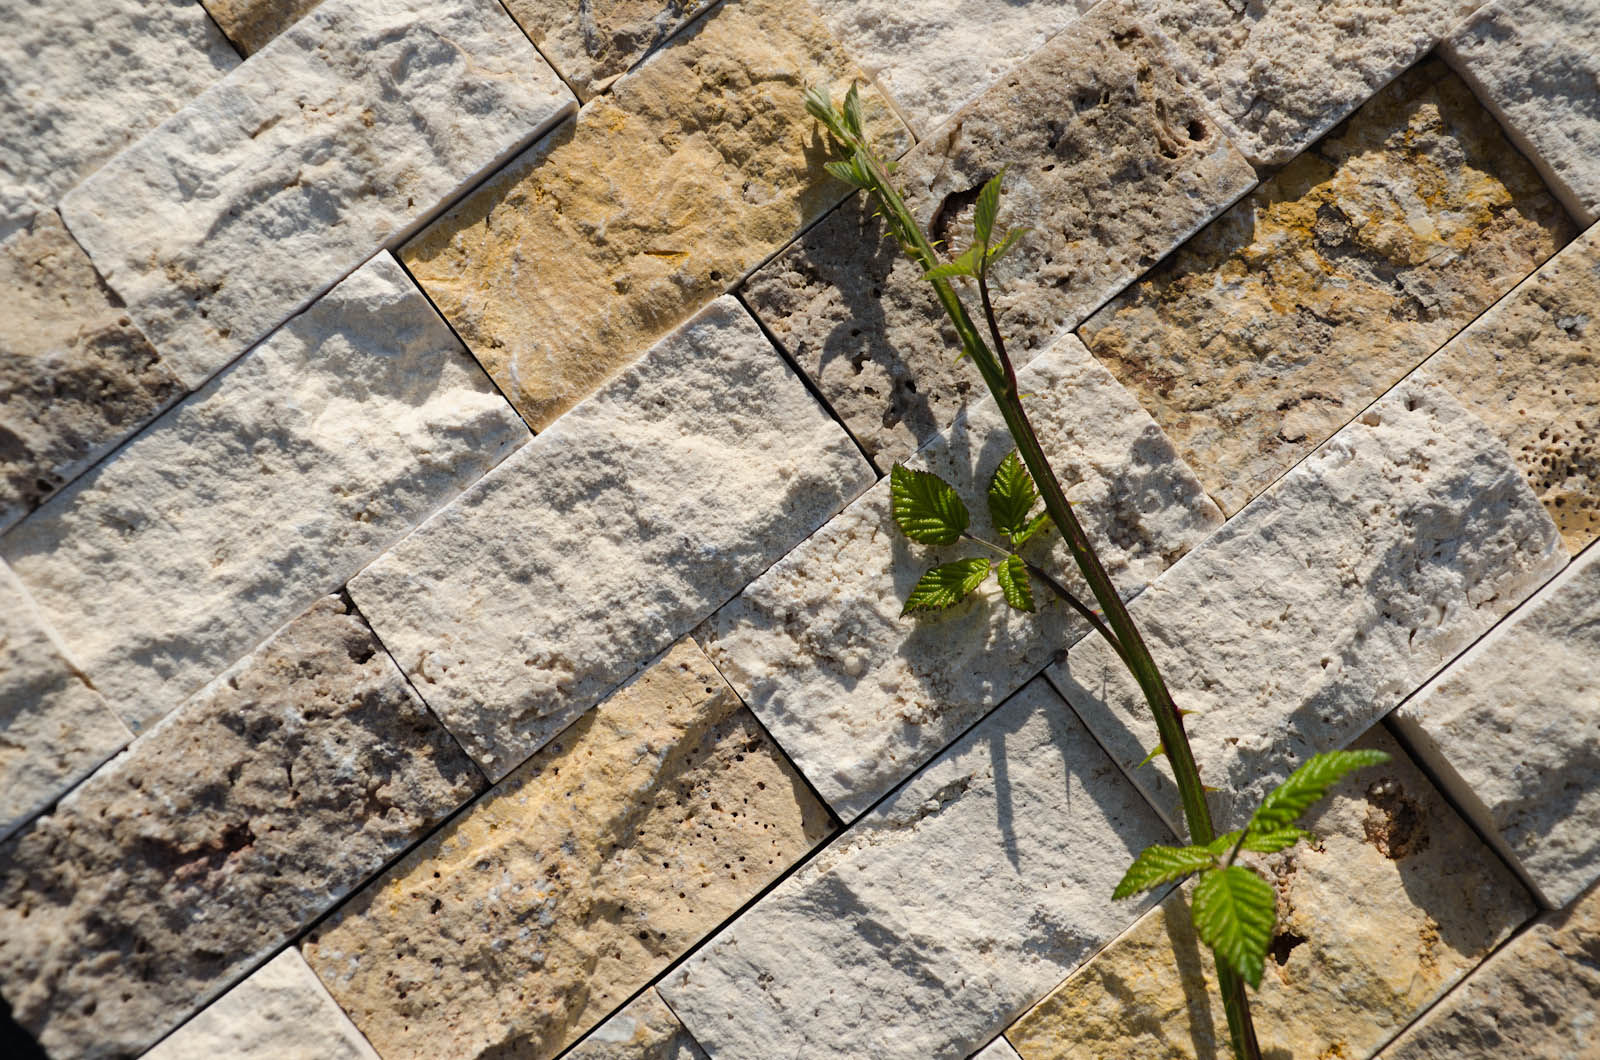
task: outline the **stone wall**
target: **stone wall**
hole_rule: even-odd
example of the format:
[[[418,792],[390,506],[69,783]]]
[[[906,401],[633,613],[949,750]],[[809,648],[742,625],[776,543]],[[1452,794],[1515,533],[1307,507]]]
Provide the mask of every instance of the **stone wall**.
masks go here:
[[[1592,0],[262,0],[10,0],[0,52],[0,999],[0,1053],[48,1057],[680,1059],[1222,1057],[1227,1029],[1179,887],[1118,903],[1109,894],[1134,853],[1182,828],[1152,724],[1114,654],[1054,598],[1021,616],[989,591],[932,618],[899,614],[918,573],[960,550],[912,545],[894,531],[885,474],[901,461],[977,492],[1010,449],[1000,420],[921,279],[859,196],[831,178],[801,90],[857,84],[913,211],[943,239],[968,231],[974,190],[1006,168],[1005,221],[1030,233],[999,271],[996,305],[1042,440],[1183,706],[1216,812],[1231,822],[1310,753],[1352,745],[1390,751],[1390,765],[1350,776],[1314,814],[1315,842],[1255,862],[1277,888],[1280,923],[1254,1010],[1268,1057],[1598,1057],[1600,916],[1600,6]],[[1044,536],[1029,556],[1067,574],[1065,546]]]

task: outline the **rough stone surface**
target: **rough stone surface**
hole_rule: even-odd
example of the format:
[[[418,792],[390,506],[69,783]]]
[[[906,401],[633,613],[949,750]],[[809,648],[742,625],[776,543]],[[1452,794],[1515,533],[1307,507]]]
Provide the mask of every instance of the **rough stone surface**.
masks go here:
[[[565,1060],[708,1060],[704,1052],[654,989],[650,989],[592,1032],[566,1055]]]
[[[1600,839],[1594,827],[1600,816],[1600,671],[1600,550],[1591,549],[1396,713],[1400,728],[1487,835],[1499,837],[1512,861],[1519,863],[1549,906],[1565,906],[1600,876]]]
[[[31,225],[0,244],[0,529],[16,521],[183,393],[183,389],[126,314],[119,299],[107,289],[53,210],[37,214]]]
[[[569,111],[572,97],[495,0],[327,0],[238,69],[89,178],[62,201],[62,216],[145,334],[189,387],[201,383],[505,156]]]
[[[1341,128],[1229,211],[1146,278],[1095,314],[1079,331],[1086,344],[1139,398],[1173,439],[1225,511],[1233,513],[1395,383],[1570,239],[1574,230],[1565,213],[1460,80],[1441,62],[1430,60],[1382,90]]]
[[[109,461],[75,482],[0,540],[0,550],[113,708],[135,731],[167,711],[320,595],[330,592],[522,441],[529,433],[396,264],[386,253],[353,275],[207,387],[166,414]]]
[[[1344,746],[1423,683],[1567,563],[1555,527],[1496,437],[1441,390],[1408,381],[1379,401],[1148,588],[1130,607],[1180,707],[1196,713],[1186,723],[1205,783],[1219,790],[1210,800],[1220,828],[1234,827],[1276,783],[1313,752]],[[1142,696],[1115,655],[1101,651],[1097,638],[1080,641],[1048,675],[1116,759],[1176,828],[1178,799],[1165,759],[1135,768],[1159,739]]]
[[[493,779],[502,777],[658,652],[690,630],[873,482],[872,473],[842,430],[828,418],[734,299],[725,297],[708,307],[354,579],[350,591],[423,695]]]
[[[1225,131],[1257,165],[1276,166],[1292,159],[1428,51],[1485,0],[1260,0],[1246,4],[1235,0],[1137,0],[1177,43]]]
[[[680,29],[689,20],[715,4],[713,0],[505,0],[507,8],[554,67],[585,102],[600,92],[648,53]]]
[[[883,87],[920,138],[928,135],[970,100],[1022,62],[1091,7],[1095,0],[1032,0],[1026,3],[996,3],[984,0],[812,0],[824,20]]]
[[[1036,583],[1037,613],[1024,614],[1007,607],[993,578],[972,600],[947,612],[909,617],[899,615],[912,585],[932,565],[984,552],[974,543],[935,548],[912,544],[893,526],[888,479],[883,481],[798,547],[703,625],[698,635],[720,669],[829,802],[847,820],[859,814],[1055,658],[1089,627]],[[1030,416],[1108,570],[1123,593],[1135,592],[1222,523],[1220,515],[1156,427],[1126,391],[1069,335],[1018,374]],[[910,461],[910,466],[935,472],[957,487],[974,519],[973,532],[997,542],[983,498],[994,471],[1011,446],[994,403],[986,399],[961,422]],[[1051,534],[1029,547],[1028,556],[1087,596],[1060,535]]]
[[[1441,52],[1494,112],[1574,216],[1587,225],[1600,219],[1600,8],[1590,0],[1503,0],[1485,7],[1442,43]]]
[[[4,563],[0,561],[0,838],[7,836],[123,746],[132,735],[75,666]]]
[[[1019,1055],[1004,1037],[997,1039],[988,1046],[973,1056],[972,1060],[1020,1060]]]
[[[322,0],[202,0],[206,9],[232,42],[247,56],[257,51],[319,4]]]
[[[1536,911],[1532,898],[1380,726],[1355,745],[1390,752],[1392,762],[1348,776],[1306,819],[1317,840],[1276,855],[1244,858],[1273,882],[1278,894],[1278,925],[1260,989],[1252,992],[1251,1009],[1264,1057],[1367,1057],[1459,980]],[[1006,1031],[1024,1060],[1212,1060],[1230,1055],[1226,1017],[1217,995],[1214,962],[1196,936],[1185,893],[1174,893]]]
[[[727,0],[540,142],[402,249],[405,263],[535,430],[542,428],[842,199],[847,188],[824,173],[825,148],[801,102],[804,86],[826,87],[838,98],[859,72],[807,5],[785,0]],[[904,133],[872,90],[863,99],[880,142],[891,142]]]
[[[1012,356],[1020,367],[1251,187],[1255,173],[1219,134],[1165,60],[1165,44],[1115,2],[1082,19],[960,113],[946,130],[907,153],[896,175],[910,208],[934,237],[967,245],[975,191],[1004,166],[1007,187],[1000,223],[1031,229],[1016,251],[995,266],[994,301]],[[971,365],[955,360],[959,345],[930,288],[858,194],[750,279],[743,293],[755,312],[814,381],[881,469],[902,459],[951,423],[965,403],[984,392]]]
[[[658,989],[712,1057],[868,1056],[885,1060],[964,1059],[1137,917],[1145,902],[1112,903],[1109,895],[1133,855],[1151,842],[1172,842],[1166,830],[1059,698],[1042,680],[1030,684],[669,975]]]
[[[44,0],[13,0],[6,5],[6,31],[0,35],[0,239],[29,224],[34,215],[52,208],[70,187],[238,64],[238,57],[194,0],[89,0],[65,4]]]
[[[1600,1010],[1600,890],[1593,890],[1565,911],[1547,915],[1485,962],[1464,985],[1432,1009],[1378,1056],[1377,1060],[1494,1060],[1511,1056],[1589,1060],[1600,1058],[1600,1031],[1594,1014]]]
[[[484,786],[483,779],[411,690],[369,629],[336,598],[325,598],[77,788],[56,807],[0,848],[0,985],[16,1019],[56,1058],[136,1055],[275,950]]]
[[[1499,434],[1558,525],[1568,549],[1575,554],[1600,536],[1600,227],[1591,227],[1503,300],[1483,314],[1423,366],[1418,375],[1439,382]]]
[[[297,950],[291,947],[263,966],[143,1056],[143,1060],[217,1060],[222,1057],[243,1060],[314,1060],[379,1060],[376,1054],[324,990]]]
[[[831,832],[828,815],[693,643],[684,641],[573,726],[364,891],[307,940],[303,951],[314,970],[379,1051],[388,1059],[503,1056],[542,1060],[560,1052]]]

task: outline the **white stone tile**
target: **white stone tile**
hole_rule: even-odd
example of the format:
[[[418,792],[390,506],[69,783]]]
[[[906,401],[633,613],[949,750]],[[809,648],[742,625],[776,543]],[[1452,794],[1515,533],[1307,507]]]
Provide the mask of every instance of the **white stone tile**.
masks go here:
[[[1211,799],[1218,831],[1238,826],[1265,793],[1311,753],[1346,746],[1568,562],[1555,526],[1497,437],[1441,389],[1406,381],[1377,402],[1160,578],[1130,608],[1180,708],[1194,712],[1186,724],[1205,783],[1220,790]],[[1134,768],[1159,739],[1143,698],[1116,656],[1086,638],[1048,676],[1173,826],[1178,825],[1178,799],[1165,759]]]
[[[158,124],[240,63],[239,58],[196,0],[9,0],[0,11],[6,29],[0,32],[0,240],[27,223],[36,213],[52,208],[66,191],[142,133]]]
[[[995,1039],[991,1044],[973,1056],[972,1060],[1021,1060],[1016,1051],[1004,1037]]]
[[[900,616],[903,603],[920,574],[936,564],[986,552],[974,543],[932,548],[911,543],[892,523],[889,480],[883,480],[714,615],[697,633],[708,654],[819,791],[846,820],[860,813],[1049,663],[1089,627],[1036,582],[1037,614],[1018,613],[1006,605],[993,578],[971,601],[937,615]],[[1131,595],[1221,524],[1221,515],[1153,421],[1074,336],[1067,335],[1018,374],[1031,419],[1119,591]],[[921,450],[907,465],[935,472],[955,486],[973,516],[972,532],[997,543],[983,498],[994,470],[1013,446],[992,400],[985,398],[948,432]],[[1047,533],[1029,547],[1028,556],[1090,598],[1058,533]]]
[[[327,0],[231,74],[96,173],[62,201],[62,216],[147,337],[189,387],[195,387],[387,244],[392,245],[460,189],[570,111],[572,97],[496,0]]]
[[[1600,876],[1600,838],[1594,826],[1600,818],[1600,548],[1593,547],[1396,712],[1401,731],[1479,828],[1524,872],[1549,907],[1566,906]]]
[[[686,633],[874,481],[873,473],[845,433],[826,415],[738,303],[726,296],[708,306],[356,578],[349,590],[422,694],[483,768],[498,780],[678,637]]]
[[[166,712],[311,602],[334,589],[529,437],[529,432],[388,253],[364,266],[214,381],[170,411],[120,451],[24,520],[0,542],[0,550],[111,706],[136,731]]]
[[[1151,900],[1112,902],[1111,892],[1133,857],[1151,842],[1172,842],[1167,830],[1058,696],[1040,679],[1025,688],[669,975],[658,989],[711,1058],[869,1056],[879,1060],[963,1060],[1135,919]]]

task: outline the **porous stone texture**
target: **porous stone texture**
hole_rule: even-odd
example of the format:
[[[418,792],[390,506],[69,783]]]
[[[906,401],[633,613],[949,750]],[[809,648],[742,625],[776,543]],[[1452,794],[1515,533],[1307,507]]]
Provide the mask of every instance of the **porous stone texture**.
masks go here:
[[[1231,515],[1432,353],[1571,238],[1572,222],[1460,79],[1437,59],[1419,65],[1382,90],[1341,128],[1234,207],[1148,276],[1096,313],[1079,331],[1088,346],[1139,399],[1174,440],[1223,509]]]
[[[61,203],[61,215],[149,339],[188,387],[201,383],[489,168],[570,111],[572,97],[496,0],[327,0],[239,68],[73,190]]]
[[[654,989],[650,989],[593,1031],[566,1055],[566,1060],[708,1060],[705,1053]]]
[[[137,731],[169,710],[281,624],[344,581],[530,435],[391,257],[385,254],[363,267],[223,375],[161,418],[109,461],[78,480],[0,540],[0,550],[118,716]]]
[[[535,430],[540,430],[843,198],[847,188],[824,172],[827,151],[801,99],[804,87],[828,88],[837,99],[861,73],[807,5],[785,0],[727,0],[533,147],[401,249],[405,263]],[[892,146],[905,134],[871,88],[862,96],[875,139]]]
[[[1463,985],[1426,1014],[1378,1056],[1377,1060],[1488,1060],[1511,1056],[1589,1060],[1600,1058],[1600,1034],[1594,1014],[1600,1009],[1600,890],[1592,890],[1565,911],[1548,914],[1484,963]]]
[[[1265,874],[1277,890],[1278,920],[1261,985],[1249,1001],[1263,1057],[1367,1057],[1460,979],[1537,910],[1529,894],[1379,725],[1355,745],[1390,752],[1392,762],[1348,775],[1304,820],[1316,839],[1271,856],[1244,855],[1244,860]],[[1210,1060],[1230,1054],[1227,1023],[1217,992],[1214,961],[1195,933],[1185,889],[1174,893],[1005,1032],[1024,1060]]]
[[[1136,918],[1150,899],[1113,904],[1110,893],[1133,856],[1151,842],[1171,842],[1168,832],[1045,681],[1036,679],[682,964],[657,987],[711,1057],[863,1056],[891,1060],[963,1060]]]
[[[689,20],[714,5],[715,0],[506,0],[507,9],[582,100],[588,101],[683,26]]]
[[[202,0],[206,9],[232,42],[246,55],[253,54],[315,7],[322,0]]]
[[[975,194],[1003,166],[1007,174],[1001,224],[1031,229],[1018,247],[992,270],[995,305],[1011,355],[1020,367],[1254,185],[1254,172],[1217,132],[1166,60],[1166,45],[1122,4],[1112,2],[1076,23],[959,114],[947,129],[908,152],[895,176],[911,210],[933,237],[966,246]],[[964,404],[984,392],[971,366],[955,359],[960,347],[927,282],[873,216],[873,208],[857,195],[751,278],[742,292],[753,309],[818,387],[881,469],[903,458],[954,421]]]
[[[16,521],[185,391],[127,315],[120,300],[108,290],[52,209],[38,214],[31,224],[0,244],[0,530]]]
[[[1256,0],[1136,0],[1177,43],[1187,61],[1187,72],[1197,81],[1227,134],[1257,165],[1274,166],[1288,162],[1422,56],[1485,0]]]
[[[881,85],[920,138],[931,133],[962,106],[1022,62],[1091,7],[1095,0],[1033,0],[1027,3],[998,3],[982,0],[812,0],[824,20]]]
[[[132,735],[69,658],[5,563],[0,562],[0,839],[8,835],[122,747]]]
[[[1563,907],[1600,877],[1600,840],[1593,825],[1600,817],[1600,675],[1600,550],[1591,549],[1402,707],[1395,715],[1401,730],[1487,836],[1497,837],[1511,860],[1522,867],[1547,905]]]
[[[369,629],[337,597],[323,599],[86,781],[57,806],[0,848],[0,988],[16,1019],[54,1057],[134,1056],[226,988],[485,786],[483,779],[411,690]]]
[[[507,773],[657,653],[690,630],[873,482],[872,472],[845,434],[821,409],[734,298],[714,302],[354,579],[349,590],[412,680],[464,746],[495,780]]]
[[[827,811],[808,791],[778,750],[692,642],[683,641],[495,787],[490,794],[426,841],[311,935],[303,946],[308,962],[376,1048],[389,1060],[503,1056],[547,1060],[588,1030],[832,831]],[[651,1036],[664,1031],[663,1019],[647,1015]]]
[[[64,5],[47,0],[14,0],[6,5],[6,32],[0,35],[0,240],[28,225],[36,214],[49,210],[75,183],[237,65],[239,58],[194,0],[88,0]]]
[[[1023,614],[1006,605],[994,578],[969,601],[947,612],[901,617],[902,606],[916,580],[933,565],[985,552],[973,542],[935,548],[910,543],[893,524],[889,481],[885,479],[778,563],[702,626],[697,635],[720,669],[841,817],[857,816],[1065,650],[1089,626],[1035,581],[1036,614]],[[1129,394],[1069,335],[1018,374],[1030,419],[1119,590],[1131,595],[1220,525],[1222,518],[1170,445]],[[965,500],[977,535],[998,543],[983,497],[995,470],[1012,445],[993,401],[986,399],[908,464],[943,476]],[[1025,554],[1090,599],[1059,534],[1047,532]]]
[[[320,1060],[378,1060],[378,1056],[332,1000],[295,948],[290,947],[268,962],[147,1053],[142,1060],[217,1060],[224,1057],[240,1060],[285,1060],[296,1057]]]
[[[1020,1060],[1018,1054],[1005,1038],[1001,1037],[973,1056],[972,1060]]]
[[[1575,554],[1600,536],[1600,351],[1600,227],[1591,227],[1507,296],[1471,324],[1424,364],[1418,376],[1439,382],[1501,437],[1561,530],[1566,547]]]
[[[1504,0],[1484,7],[1441,43],[1440,52],[1493,111],[1574,216],[1587,225],[1600,219],[1600,48],[1600,9],[1590,0]]]
[[[1270,789],[1312,753],[1344,746],[1395,706],[1567,563],[1559,535],[1497,437],[1440,389],[1408,381],[1380,400],[1159,579],[1129,606],[1179,706],[1188,711],[1187,728],[1219,828],[1236,827]],[[1112,755],[1177,829],[1178,796],[1165,759],[1136,766],[1160,740],[1144,699],[1120,662],[1094,638],[1081,641],[1048,674]]]

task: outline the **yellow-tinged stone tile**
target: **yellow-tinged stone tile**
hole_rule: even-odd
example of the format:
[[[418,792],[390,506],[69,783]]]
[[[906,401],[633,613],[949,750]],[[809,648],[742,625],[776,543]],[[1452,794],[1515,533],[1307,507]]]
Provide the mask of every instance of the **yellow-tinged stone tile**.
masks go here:
[[[246,55],[253,54],[317,5],[321,0],[201,0],[207,11],[231,41]]]
[[[824,173],[825,148],[802,104],[805,87],[822,86],[839,96],[860,72],[806,4],[786,0],[727,0],[522,155],[400,250],[406,264],[530,424],[539,430],[842,199],[849,189]],[[905,132],[873,89],[863,92],[874,137],[880,142],[905,142]]]
[[[1368,1056],[1459,980],[1536,911],[1532,897],[1449,805],[1381,725],[1353,745],[1389,751],[1392,762],[1349,775],[1307,818],[1317,841],[1268,857],[1245,855],[1276,884],[1279,920],[1260,989],[1252,993],[1252,1014],[1265,1058],[1349,1060]],[[1223,1060],[1230,1056],[1226,1019],[1215,993],[1215,964],[1195,935],[1185,897],[1187,886],[1153,910],[1009,1028],[1005,1035],[1024,1060]]]
[[[1508,291],[1574,236],[1573,222],[1463,83],[1438,60],[1429,60],[1396,79],[1340,127],[1212,224],[1145,279],[1103,308],[1079,329],[1086,344],[1141,400],[1175,442],[1225,512],[1231,515]]]
[[[1438,381],[1504,439],[1519,466],[1559,527],[1568,550],[1575,555],[1600,535],[1600,224],[1589,229],[1426,362],[1421,371],[1422,377]]]
[[[386,1060],[510,1056],[528,1060],[552,1057],[611,1012],[828,834],[833,821],[692,641],[685,640],[569,729],[362,892],[303,944],[305,957],[336,999]]]

